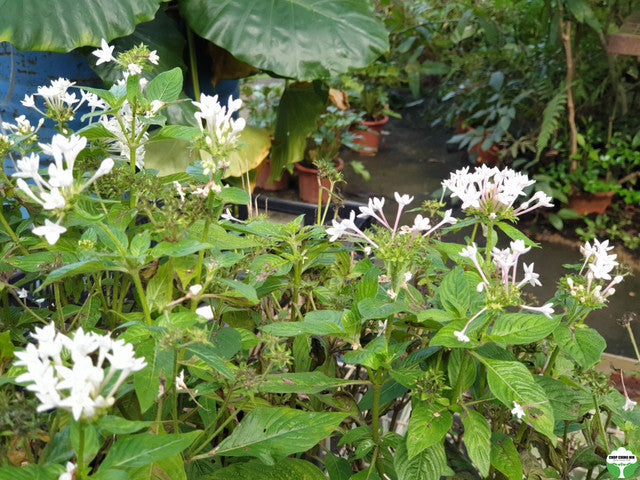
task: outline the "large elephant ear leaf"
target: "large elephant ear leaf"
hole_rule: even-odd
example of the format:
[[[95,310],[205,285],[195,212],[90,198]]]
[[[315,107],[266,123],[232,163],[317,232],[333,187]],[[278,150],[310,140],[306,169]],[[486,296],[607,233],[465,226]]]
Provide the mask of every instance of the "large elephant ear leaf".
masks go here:
[[[228,50],[237,58],[259,68],[282,76],[304,80],[326,78],[345,72],[351,67],[364,67],[372,62],[389,48],[387,33],[383,24],[374,15],[369,2],[360,0],[286,0],[256,1],[252,0],[180,0],[180,12],[194,31],[199,35]]]
[[[8,41],[18,50],[66,52],[82,46],[99,46],[102,38],[109,40],[132,33],[138,23],[149,21],[153,19],[163,0],[21,0],[0,0],[0,41]]]

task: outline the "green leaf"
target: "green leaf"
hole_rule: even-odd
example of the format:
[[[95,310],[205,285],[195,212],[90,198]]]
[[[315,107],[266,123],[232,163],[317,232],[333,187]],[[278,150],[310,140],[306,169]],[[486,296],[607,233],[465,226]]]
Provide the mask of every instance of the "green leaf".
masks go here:
[[[567,8],[574,16],[578,22],[582,23],[586,23],[599,33],[601,31],[601,27],[590,6],[585,0],[565,0]]]
[[[202,360],[212,368],[230,380],[234,378],[233,372],[230,369],[226,364],[226,360],[220,356],[218,349],[215,346],[206,344],[190,345],[187,350]]]
[[[132,255],[136,256],[140,256],[146,253],[150,246],[151,240],[150,234],[149,230],[144,230],[134,236],[130,243],[129,249]]]
[[[43,287],[57,280],[71,276],[86,273],[94,273],[106,270],[115,270],[124,271],[124,268],[119,266],[110,266],[104,261],[100,261],[93,259],[88,259],[83,261],[72,263],[59,268],[51,272],[46,278],[41,287]]]
[[[6,466],[0,467],[0,478],[3,480],[57,480],[59,475],[64,472],[65,468],[60,465],[54,465],[40,466],[32,464],[29,464],[22,467]]]
[[[39,252],[31,253],[27,255],[19,257],[13,257],[8,260],[13,267],[18,268],[26,272],[40,272],[45,269],[45,265],[53,263],[57,261],[61,261],[64,263],[73,263],[78,259],[75,255],[65,252],[62,253],[62,258],[57,258],[58,254],[56,253],[42,251],[44,252]]]
[[[422,403],[416,403],[411,413],[408,427],[407,440],[408,458],[411,459],[427,448],[432,446],[441,442],[452,425],[453,416],[446,407],[437,408],[433,405]]]
[[[497,470],[506,475],[509,480],[522,480],[523,472],[522,465],[512,438],[508,437],[504,434],[499,432],[494,432],[491,437],[491,451],[490,453],[491,463]]]
[[[284,458],[279,462],[272,466],[266,465],[258,460],[254,460],[244,463],[237,463],[221,469],[214,473],[201,478],[201,480],[245,480],[249,479],[254,480],[326,480],[326,477],[318,467],[307,461],[295,458]]]
[[[190,27],[200,36],[231,52],[237,58],[258,68],[276,73],[277,75],[304,80],[328,78],[344,72],[351,68],[361,68],[372,62],[389,48],[386,29],[373,13],[369,2],[358,0],[273,0],[267,2],[257,2],[253,0],[225,0],[213,2],[205,0],[183,0],[180,4],[180,12],[186,19]]]
[[[142,413],[148,410],[154,402],[158,395],[160,382],[159,381],[159,374],[165,378],[172,379],[171,374],[173,370],[173,350],[156,347],[153,339],[148,339],[141,343],[136,348],[136,352],[138,356],[143,355],[148,365],[144,369],[134,372],[134,385],[137,398],[140,405],[140,409]]]
[[[533,241],[522,232],[516,228],[509,224],[504,222],[499,222],[495,224],[508,236],[513,240],[522,240],[527,247],[540,247],[540,245]]]
[[[132,467],[146,465],[155,461],[175,455],[180,453],[192,444],[193,441],[200,435],[201,431],[197,430],[188,433],[157,435],[145,433],[119,438],[109,450],[99,469],[100,471],[112,468],[119,468]]]
[[[165,262],[158,267],[157,271],[147,284],[145,292],[145,295],[151,310],[162,311],[171,300],[173,292],[173,278],[174,272],[170,262]]]
[[[464,275],[461,267],[456,267],[447,274],[443,279],[438,292],[440,300],[444,308],[449,312],[460,317],[465,316],[469,308],[471,300],[471,290],[476,290],[468,282]]]
[[[198,251],[210,248],[211,244],[203,243],[191,238],[183,238],[177,243],[173,243],[164,241],[159,243],[149,251],[150,258],[159,258],[164,256],[175,257],[179,257],[189,255]]]
[[[325,458],[324,465],[329,475],[330,480],[349,480],[352,474],[352,469],[350,463],[346,459],[337,456],[327,451]]]
[[[351,364],[359,364],[375,370],[377,369],[386,362],[388,351],[386,338],[382,335],[377,337],[366,345],[366,347],[348,351],[344,355],[344,362]]]
[[[44,50],[58,52],[67,52],[81,46],[99,46],[102,38],[108,40],[130,34],[138,23],[152,20],[160,5],[161,0],[58,0],[54,2],[47,0],[25,0],[18,2],[11,0],[1,0],[0,7],[3,13],[0,17],[0,41],[7,41],[20,50]]]
[[[264,382],[259,385],[259,391],[269,393],[303,393],[310,394],[319,393],[324,390],[352,383],[351,381],[338,378],[330,377],[320,372],[302,372],[300,373],[293,373],[273,374],[267,375]]]
[[[245,283],[235,280],[222,278],[218,281],[231,289],[220,293],[228,297],[239,297],[247,299],[250,303],[254,305],[258,303],[258,299],[256,291],[254,287]]]
[[[387,298],[366,298],[358,302],[357,305],[358,310],[364,320],[386,318],[390,316],[407,310],[408,306],[404,303],[399,301],[389,302],[389,298],[385,296]]]
[[[499,344],[510,344],[515,345],[533,343],[546,337],[550,334],[558,327],[561,317],[556,315],[549,319],[545,315],[539,314],[511,313],[499,315],[495,321],[490,333],[489,338]]]
[[[330,310],[320,310],[307,313],[302,322],[276,322],[260,328],[271,335],[286,337],[296,336],[303,333],[311,335],[321,335],[344,336],[346,333],[341,323],[343,312]]]
[[[317,128],[317,117],[326,108],[328,92],[318,81],[313,83],[294,83],[285,90],[279,104],[274,137],[274,142],[271,152],[271,180],[277,178],[286,166],[302,160],[307,136]]]
[[[140,421],[128,420],[122,417],[113,415],[105,415],[100,417],[96,424],[101,434],[115,434],[119,435],[126,434],[130,434],[149,427],[154,423],[150,421]]]
[[[583,324],[569,328],[566,324],[561,324],[553,333],[554,338],[563,353],[567,355],[579,364],[583,368],[588,369],[600,361],[601,355],[606,347],[606,342],[602,336],[595,330]]]
[[[455,349],[451,351],[447,365],[447,371],[451,385],[459,385],[458,392],[461,393],[466,391],[474,382],[476,378],[476,364],[474,359],[468,355],[467,351],[460,349]]]
[[[554,422],[553,412],[543,389],[535,383],[532,375],[524,365],[517,361],[508,361],[488,359],[474,354],[486,366],[488,383],[491,391],[505,406],[511,410],[516,402],[521,406],[532,405],[525,409],[525,417],[534,427],[537,431],[547,436],[555,446],[557,438],[553,432]]]
[[[394,468],[399,480],[435,480],[439,479],[444,475],[447,468],[446,456],[443,443],[437,443],[417,453],[411,457],[408,454],[408,448],[404,441],[399,444],[394,457]],[[409,437],[406,442],[409,443]]]
[[[183,77],[181,68],[176,67],[168,71],[163,72],[159,74],[149,82],[145,91],[146,95],[149,100],[159,100],[163,102],[171,102],[177,100],[182,90]]]
[[[548,376],[534,375],[535,382],[542,388],[549,399],[549,402],[553,410],[555,420],[576,420],[580,415],[593,408],[593,399],[588,393],[581,390],[575,390],[568,385],[559,380]]]
[[[154,143],[155,141],[172,139],[177,140],[184,140],[189,142],[199,135],[200,135],[201,131],[198,127],[194,127],[181,125],[166,125],[159,130],[153,137],[150,145]],[[185,150],[188,145],[188,143],[185,143]],[[152,168],[158,168],[156,165]],[[184,169],[179,170],[184,172]],[[145,164],[146,162],[146,155],[145,157]],[[184,165],[185,169],[186,165]]]
[[[214,450],[216,454],[226,456],[257,457],[269,465],[274,465],[276,461],[294,453],[305,451],[333,432],[347,415],[343,413],[324,413],[308,412],[282,407],[260,407],[251,411],[233,431],[231,435],[223,440]]]
[[[487,477],[490,467],[491,435],[491,430],[487,419],[481,414],[474,410],[466,410],[466,414],[462,418],[464,429],[464,441],[469,457],[477,468],[482,477]]]

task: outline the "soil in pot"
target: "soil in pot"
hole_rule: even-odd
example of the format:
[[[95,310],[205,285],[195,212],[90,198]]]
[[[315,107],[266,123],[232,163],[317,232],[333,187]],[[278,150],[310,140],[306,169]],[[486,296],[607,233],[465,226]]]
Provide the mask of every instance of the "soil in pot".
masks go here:
[[[258,168],[255,183],[255,187],[268,191],[277,191],[287,189],[289,185],[290,173],[286,170],[284,170],[280,179],[271,182],[269,179],[271,172],[270,159],[268,158],[262,162]]]
[[[298,188],[300,197],[303,201],[308,203],[317,204],[319,192],[318,180],[318,169],[307,167],[296,162],[294,166],[298,174]],[[334,160],[334,164],[337,171],[341,171],[344,166],[344,161],[339,157]],[[329,198],[328,192],[323,190],[322,198],[322,202],[326,203]],[[324,178],[321,181],[323,186],[328,189],[330,186],[330,182]]]
[[[385,116],[378,120],[367,121],[359,122],[362,128],[358,129],[352,129],[352,133],[358,136],[353,141],[354,144],[360,146],[361,148],[357,150],[359,154],[366,155],[374,155],[377,153],[380,146],[382,129],[389,120],[389,116]]]
[[[607,192],[585,193],[581,192],[580,191],[569,196],[569,201],[568,206],[577,213],[581,215],[592,213],[596,213],[601,214],[605,212],[607,208],[612,202],[612,198],[615,192],[611,191]]]

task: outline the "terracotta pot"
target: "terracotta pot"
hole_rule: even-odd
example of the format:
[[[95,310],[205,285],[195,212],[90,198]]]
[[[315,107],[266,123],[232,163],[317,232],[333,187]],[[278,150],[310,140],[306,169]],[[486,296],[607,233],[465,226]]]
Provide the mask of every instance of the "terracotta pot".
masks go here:
[[[607,192],[585,193],[581,192],[580,191],[569,196],[569,202],[568,206],[577,213],[581,215],[585,214],[594,213],[603,214],[612,201],[612,197],[616,192],[611,191]]]
[[[317,204],[319,192],[318,180],[318,170],[314,168],[310,168],[295,162],[294,166],[298,173],[298,188],[300,197],[303,201],[308,203]],[[339,157],[334,160],[334,164],[337,170],[340,171],[344,168],[344,161]],[[325,203],[329,200],[329,195],[327,191],[323,191],[322,198],[322,202]],[[320,181],[325,188],[330,188],[330,182],[324,178]]]
[[[384,117],[378,120],[360,122],[360,125],[366,127],[363,129],[352,129],[351,132],[359,136],[353,140],[353,143],[362,147],[356,151],[363,155],[375,155],[378,151],[381,139],[381,134],[383,126],[389,121],[389,117],[385,115]]]
[[[270,160],[268,157],[259,165],[255,181],[255,187],[258,188],[269,191],[275,191],[287,189],[289,184],[290,176],[289,171],[284,170],[280,179],[270,182],[269,179],[271,172]]]
[[[482,148],[482,145],[487,136],[491,135],[492,131],[484,131],[482,140],[481,140],[468,150],[469,154],[475,156],[475,162],[479,164],[486,164],[489,166],[496,166],[499,162],[499,156],[500,148],[498,144],[494,143],[486,150]],[[456,132],[459,134],[474,130],[474,128],[469,125],[459,117],[456,121]]]

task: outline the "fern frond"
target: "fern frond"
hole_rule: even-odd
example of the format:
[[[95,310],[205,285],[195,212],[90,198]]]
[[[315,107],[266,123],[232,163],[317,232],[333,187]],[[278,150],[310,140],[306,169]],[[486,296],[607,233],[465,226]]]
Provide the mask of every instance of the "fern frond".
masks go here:
[[[544,109],[542,122],[536,144],[536,148],[537,152],[535,161],[537,162],[541,155],[542,151],[548,144],[552,134],[558,125],[559,116],[562,111],[567,100],[567,96],[566,92],[560,92],[552,98]]]

